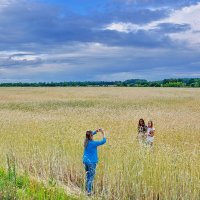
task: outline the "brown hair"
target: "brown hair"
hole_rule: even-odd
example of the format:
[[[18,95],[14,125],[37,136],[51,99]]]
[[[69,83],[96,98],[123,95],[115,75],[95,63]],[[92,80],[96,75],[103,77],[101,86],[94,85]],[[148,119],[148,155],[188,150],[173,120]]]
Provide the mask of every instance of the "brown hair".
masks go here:
[[[153,128],[153,121],[150,120],[148,123],[150,122],[151,124],[151,128]]]
[[[143,124],[142,126],[146,126],[145,125],[144,119],[141,118],[139,121],[138,126],[139,128],[141,126],[140,123],[141,120]]]
[[[89,141],[92,140],[92,138],[91,140],[92,134],[94,132],[90,131],[86,131],[86,137],[84,143],[84,148],[86,148],[88,144]]]

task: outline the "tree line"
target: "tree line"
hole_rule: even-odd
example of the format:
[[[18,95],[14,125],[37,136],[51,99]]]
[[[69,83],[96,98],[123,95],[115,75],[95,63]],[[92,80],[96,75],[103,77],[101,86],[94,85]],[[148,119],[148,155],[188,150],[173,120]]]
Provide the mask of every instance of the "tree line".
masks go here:
[[[0,83],[0,87],[88,87],[86,86],[95,87],[107,87],[111,86],[116,87],[196,87],[196,88],[200,87],[200,78],[182,78],[177,79],[166,79],[159,81],[148,81],[144,79],[134,79],[123,81],[85,81],[81,82],[77,81],[73,81],[67,82],[68,81],[62,82],[48,82],[28,83],[21,82],[11,83]]]

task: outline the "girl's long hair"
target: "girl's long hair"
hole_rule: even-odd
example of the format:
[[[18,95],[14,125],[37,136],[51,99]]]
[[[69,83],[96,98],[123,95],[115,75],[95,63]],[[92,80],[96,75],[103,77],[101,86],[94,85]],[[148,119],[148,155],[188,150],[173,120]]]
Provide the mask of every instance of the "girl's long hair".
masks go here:
[[[90,140],[92,140],[91,137],[93,132],[91,131],[87,131],[86,133],[86,137],[84,143],[84,148],[86,148]]]
[[[141,125],[140,126],[140,121],[142,121],[143,125],[142,126],[146,126],[145,125],[144,119],[140,119],[138,125],[139,128]]]
[[[150,120],[148,123],[150,122],[151,124],[151,128],[153,128],[153,121]]]

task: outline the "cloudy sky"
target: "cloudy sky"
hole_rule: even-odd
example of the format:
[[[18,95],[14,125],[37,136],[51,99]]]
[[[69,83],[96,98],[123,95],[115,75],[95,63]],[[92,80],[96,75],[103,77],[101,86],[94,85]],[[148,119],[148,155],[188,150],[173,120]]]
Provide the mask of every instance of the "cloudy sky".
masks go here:
[[[164,78],[191,77],[200,77],[200,1],[194,0],[78,0],[0,0],[0,82],[27,82],[50,81],[118,80],[122,80],[138,78],[144,78],[148,80],[160,80]]]

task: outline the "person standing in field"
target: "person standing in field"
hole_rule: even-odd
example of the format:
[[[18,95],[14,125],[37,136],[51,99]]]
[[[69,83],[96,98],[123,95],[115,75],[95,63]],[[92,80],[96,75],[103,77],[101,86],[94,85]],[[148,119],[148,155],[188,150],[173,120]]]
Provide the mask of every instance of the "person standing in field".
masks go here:
[[[153,126],[153,122],[151,121],[148,122],[147,134],[146,143],[151,146],[153,145],[155,132],[155,128]]]
[[[147,125],[146,127],[144,119],[140,119],[138,125],[138,139],[140,143],[145,143],[147,130]]]
[[[92,193],[93,185],[96,169],[96,168],[98,161],[98,152],[97,148],[102,145],[106,143],[105,131],[103,129],[99,129],[95,131],[87,131],[86,134],[86,138],[84,143],[84,147],[83,162],[85,166],[86,176],[86,191],[89,197]],[[99,132],[103,133],[102,134],[102,140],[98,141],[94,141],[93,138],[94,135],[98,133]]]

